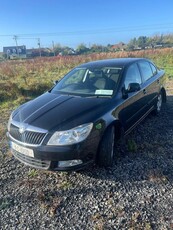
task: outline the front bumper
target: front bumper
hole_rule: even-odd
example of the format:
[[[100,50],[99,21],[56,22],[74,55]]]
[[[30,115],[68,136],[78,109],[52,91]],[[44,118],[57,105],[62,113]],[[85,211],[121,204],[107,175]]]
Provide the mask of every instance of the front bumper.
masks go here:
[[[45,145],[35,146],[29,146],[19,142],[10,137],[10,136],[7,132],[7,135],[10,141],[11,151],[15,158],[16,158],[23,163],[29,166],[39,169],[51,170],[56,171],[64,171],[77,170],[81,169],[94,162],[96,157],[97,150],[99,142],[99,138],[93,140],[89,139],[77,144],[66,146],[49,146]],[[22,148],[26,148],[33,152],[33,156],[31,156],[27,154],[22,151]],[[16,149],[13,148],[13,144],[11,143],[15,143],[15,144],[20,147]]]

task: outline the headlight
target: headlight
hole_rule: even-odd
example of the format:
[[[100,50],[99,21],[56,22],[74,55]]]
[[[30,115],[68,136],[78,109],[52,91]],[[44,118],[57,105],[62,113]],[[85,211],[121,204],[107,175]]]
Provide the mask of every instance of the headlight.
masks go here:
[[[69,145],[73,144],[78,143],[86,139],[90,133],[92,129],[93,125],[93,123],[91,123],[87,124],[81,125],[72,129],[64,131],[58,131],[53,134],[49,140],[47,144],[48,145]]]

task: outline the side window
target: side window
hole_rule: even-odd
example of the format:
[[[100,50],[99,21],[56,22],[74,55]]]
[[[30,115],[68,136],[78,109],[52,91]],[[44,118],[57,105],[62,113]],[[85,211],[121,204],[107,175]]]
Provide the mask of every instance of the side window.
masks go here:
[[[153,73],[149,63],[145,61],[141,61],[140,63],[139,61],[139,66],[142,74],[143,80],[146,81],[153,76]]]
[[[137,83],[141,84],[142,82],[139,70],[137,64],[132,64],[127,70],[125,78],[125,83],[124,81],[125,85],[125,89],[128,89],[129,84],[132,83]]]
[[[157,69],[151,62],[150,64],[151,68],[154,76],[155,75],[157,74]]]

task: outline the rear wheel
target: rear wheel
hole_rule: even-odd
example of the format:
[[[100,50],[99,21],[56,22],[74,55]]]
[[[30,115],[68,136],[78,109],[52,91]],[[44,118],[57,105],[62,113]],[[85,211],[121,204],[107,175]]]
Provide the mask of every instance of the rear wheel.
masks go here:
[[[160,92],[157,98],[157,101],[155,107],[154,114],[157,115],[159,114],[162,108],[163,100],[162,92],[161,94]]]
[[[98,158],[98,162],[99,166],[103,166],[108,167],[112,166],[114,157],[115,147],[115,127],[114,126],[108,127],[102,139],[99,147]]]

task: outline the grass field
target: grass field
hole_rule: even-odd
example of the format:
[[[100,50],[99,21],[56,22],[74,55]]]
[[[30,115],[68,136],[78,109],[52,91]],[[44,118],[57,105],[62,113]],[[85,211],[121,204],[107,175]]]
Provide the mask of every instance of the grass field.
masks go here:
[[[173,48],[168,48],[166,49],[161,49],[141,51],[126,52],[104,53],[94,54],[90,55],[70,56],[55,57],[45,58],[40,58],[25,60],[14,60],[2,62],[0,64],[0,104],[1,108],[8,108],[12,106],[16,106],[21,103],[44,92],[45,90],[49,89],[52,85],[53,80],[57,80],[59,79],[72,68],[82,63],[94,60],[110,58],[133,57],[142,57],[149,58],[155,62],[158,67],[165,69],[168,78],[173,78]]]

